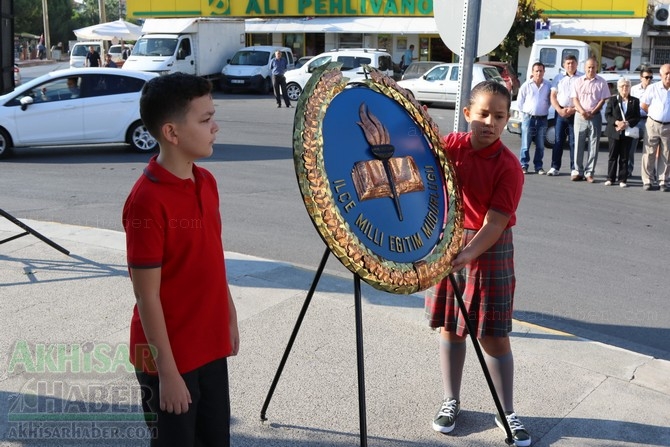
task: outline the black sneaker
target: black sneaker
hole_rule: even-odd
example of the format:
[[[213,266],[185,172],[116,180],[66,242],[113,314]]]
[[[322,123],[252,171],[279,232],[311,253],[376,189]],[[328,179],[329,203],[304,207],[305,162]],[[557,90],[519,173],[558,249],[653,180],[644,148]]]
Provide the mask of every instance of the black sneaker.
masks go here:
[[[455,420],[460,411],[460,402],[452,398],[446,398],[443,402],[434,419],[432,426],[434,430],[443,433],[450,433],[455,427]]]
[[[515,446],[520,447],[526,447],[531,445],[531,438],[529,434],[514,412],[507,412],[505,413],[507,421],[512,433]],[[498,414],[495,414],[495,423],[507,434],[504,426]]]

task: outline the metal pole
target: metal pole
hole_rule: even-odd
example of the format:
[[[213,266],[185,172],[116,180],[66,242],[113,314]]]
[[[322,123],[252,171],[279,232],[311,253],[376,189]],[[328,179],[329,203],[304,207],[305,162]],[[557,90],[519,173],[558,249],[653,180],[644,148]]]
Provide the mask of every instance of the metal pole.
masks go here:
[[[455,109],[454,126],[455,131],[463,132],[467,131],[468,125],[464,118],[463,113],[464,102],[468,100],[472,82],[472,65],[477,55],[479,22],[480,24],[481,0],[465,0],[463,11],[464,22],[462,27],[461,46],[459,53],[459,81],[460,89],[457,97]]]
[[[43,43],[46,48],[45,55],[47,59],[51,59],[51,51],[49,21],[47,0],[42,0],[43,16],[44,41]]]
[[[492,396],[500,418],[506,432],[507,438],[505,441],[508,445],[514,444],[512,432],[505,415],[504,410],[501,404],[484,358],[478,341],[474,332],[468,316],[468,312],[458,285],[452,272],[448,276],[453,288],[455,297],[464,320],[466,327],[471,339]]]
[[[361,289],[360,277],[354,274],[354,287],[355,309],[356,331],[357,353],[358,379],[359,411],[360,433],[360,439],[361,447],[367,447],[367,432],[366,411],[365,388],[364,359],[363,341],[362,320]]]

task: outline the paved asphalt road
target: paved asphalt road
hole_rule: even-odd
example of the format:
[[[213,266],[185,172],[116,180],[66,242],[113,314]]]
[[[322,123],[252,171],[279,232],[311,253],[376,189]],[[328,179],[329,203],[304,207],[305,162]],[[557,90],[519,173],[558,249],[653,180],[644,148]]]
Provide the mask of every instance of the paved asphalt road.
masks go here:
[[[670,322],[667,303],[667,264],[670,193],[643,192],[639,176],[639,152],[637,157],[635,174],[628,189],[603,186],[607,155],[603,144],[597,170],[598,184],[572,183],[566,175],[551,177],[528,174],[515,228],[517,281],[516,318],[670,360]],[[222,192],[222,210],[226,248],[231,251],[285,261],[315,269],[325,249],[302,204],[293,167],[291,141],[294,109],[276,109],[273,98],[254,95],[228,95],[216,94],[217,119],[221,128],[213,157],[201,163],[216,175]],[[129,153],[124,148],[107,146],[92,148],[37,148],[18,151],[13,158],[0,162],[0,185],[2,189],[2,208],[18,217],[121,230],[120,211],[127,193],[148,159],[147,155]],[[430,112],[445,134],[453,125],[453,109],[431,108]],[[327,266],[327,272],[343,275],[350,274],[331,256]],[[502,138],[514,152],[518,151],[519,137],[505,133]],[[545,170],[550,159],[548,152],[545,156]]]

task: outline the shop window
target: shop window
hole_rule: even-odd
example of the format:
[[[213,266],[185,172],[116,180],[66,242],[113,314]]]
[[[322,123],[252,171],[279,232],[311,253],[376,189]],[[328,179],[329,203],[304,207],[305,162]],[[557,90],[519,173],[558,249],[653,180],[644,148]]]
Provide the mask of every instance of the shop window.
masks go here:
[[[363,48],[363,38],[362,34],[346,33],[342,33],[338,35],[339,37],[339,48]]]
[[[305,41],[304,34],[288,33],[283,36],[284,46],[291,48],[294,55],[297,58],[307,55],[305,49]]]
[[[261,33],[257,34],[247,34],[247,46],[273,45],[272,38],[272,33]]]
[[[670,63],[670,37],[656,37],[654,41],[653,60],[653,64],[661,65],[663,64]]]

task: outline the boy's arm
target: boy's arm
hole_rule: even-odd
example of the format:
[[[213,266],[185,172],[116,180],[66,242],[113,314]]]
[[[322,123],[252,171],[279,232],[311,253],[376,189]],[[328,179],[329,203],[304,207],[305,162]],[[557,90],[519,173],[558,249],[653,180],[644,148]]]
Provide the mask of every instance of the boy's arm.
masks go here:
[[[132,284],[143,329],[148,342],[155,350],[154,360],[158,371],[160,392],[160,406],[161,410],[177,414],[185,413],[188,409],[191,402],[191,397],[183,379],[179,373],[175,362],[167,332],[160,296],[161,268],[145,269],[131,269]]]
[[[230,290],[228,286],[228,295],[229,317],[229,323],[231,346],[232,348],[231,355],[237,355],[239,351],[239,345],[240,341],[239,334],[238,323],[236,310]]]
[[[451,264],[454,272],[461,270],[464,266],[477,258],[495,244],[505,229],[511,216],[489,209],[487,213],[482,227],[463,250],[452,260]]]

